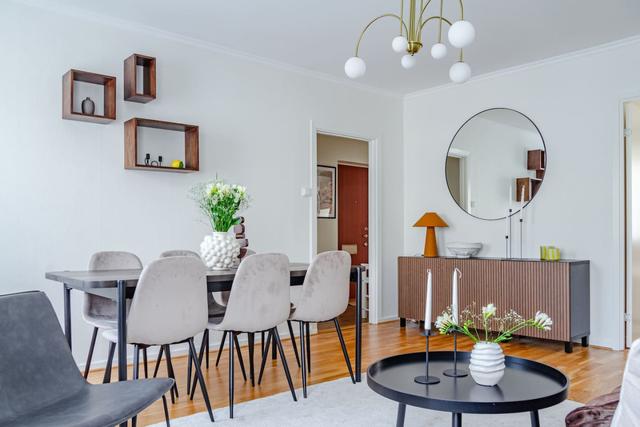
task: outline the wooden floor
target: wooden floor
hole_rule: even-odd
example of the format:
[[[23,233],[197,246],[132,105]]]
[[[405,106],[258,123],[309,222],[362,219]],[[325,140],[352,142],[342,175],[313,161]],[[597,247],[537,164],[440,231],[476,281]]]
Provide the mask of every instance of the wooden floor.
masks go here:
[[[591,347],[585,348],[576,345],[572,354],[566,354],[563,350],[563,344],[525,339],[517,339],[504,346],[505,354],[524,357],[546,363],[559,369],[569,376],[571,382],[569,394],[569,399],[582,402],[609,391],[620,384],[627,353]],[[383,357],[397,354],[423,351],[424,341],[414,324],[401,329],[396,321],[375,325],[365,324],[363,328],[363,371],[371,363]],[[309,381],[313,384],[334,380],[348,375],[337,337],[333,330],[322,330],[311,338],[312,356],[312,370]],[[280,364],[268,360],[262,385],[254,387],[243,381],[240,370],[236,368],[235,397],[237,403],[271,395],[289,390]],[[203,370],[214,409],[224,407],[228,404],[228,363],[226,348],[218,368],[214,366],[217,349],[211,348],[211,367]],[[186,395],[186,357],[174,357],[174,363],[180,395],[175,404],[169,404],[171,418],[181,417],[206,410],[199,389],[191,402]],[[161,402],[157,402],[139,416],[139,426],[164,421]],[[295,386],[301,388],[301,376],[294,357],[290,341],[285,339],[283,333],[283,341]],[[430,345],[433,351],[452,349],[451,337],[438,336],[433,338]],[[354,328],[346,326],[343,330],[353,364]],[[104,370],[93,370],[88,378],[92,382],[101,382]],[[471,344],[469,340],[459,339],[460,350],[471,350]],[[256,346],[256,363],[259,363],[259,346],[259,342]],[[166,376],[164,362],[160,373]],[[247,348],[242,348],[247,362]],[[113,379],[118,377],[114,368]],[[362,381],[366,381],[365,373]]]

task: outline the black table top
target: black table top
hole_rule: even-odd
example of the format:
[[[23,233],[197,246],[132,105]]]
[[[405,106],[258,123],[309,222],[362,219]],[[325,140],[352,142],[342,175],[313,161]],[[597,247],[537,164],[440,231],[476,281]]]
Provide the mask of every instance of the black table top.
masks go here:
[[[370,388],[379,394],[392,400],[413,406],[442,411],[461,413],[509,413],[533,411],[556,405],[567,398],[569,382],[566,376],[558,370],[544,364],[516,357],[505,356],[505,375],[495,387],[489,387],[476,384],[469,373],[468,377],[456,378],[447,377],[441,373],[446,369],[452,368],[453,352],[430,352],[429,374],[440,378],[440,383],[433,385],[425,385],[414,382],[414,377],[425,374],[425,352],[388,357],[376,362],[367,369],[367,382]],[[458,367],[468,370],[469,352],[458,352]]]

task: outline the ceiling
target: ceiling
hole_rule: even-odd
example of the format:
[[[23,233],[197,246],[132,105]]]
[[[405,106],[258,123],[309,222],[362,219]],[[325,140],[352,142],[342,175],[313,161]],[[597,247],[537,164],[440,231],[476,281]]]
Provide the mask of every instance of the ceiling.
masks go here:
[[[142,24],[260,57],[348,80],[343,71],[344,61],[353,54],[356,41],[361,29],[374,17],[388,12],[398,13],[400,0],[256,0],[252,1],[190,0],[111,0],[107,2],[95,0],[56,0],[47,3],[48,8],[54,4],[63,11],[69,8]],[[476,42],[465,51],[465,58],[476,75],[538,60],[640,34],[640,0],[467,0],[465,4],[465,18],[473,23],[477,32]],[[398,21],[388,18],[379,21],[370,29],[362,43],[359,55],[367,62],[367,74],[357,82],[380,89],[403,94],[447,83],[449,67],[455,60],[452,48],[446,58],[437,62],[430,57],[428,47],[435,38],[435,25],[423,33],[425,48],[418,54],[418,65],[409,71],[400,67],[400,55],[393,52],[389,43],[398,31]],[[455,0],[444,0],[445,16],[457,19],[459,3]],[[432,15],[437,13],[438,1],[429,6]]]

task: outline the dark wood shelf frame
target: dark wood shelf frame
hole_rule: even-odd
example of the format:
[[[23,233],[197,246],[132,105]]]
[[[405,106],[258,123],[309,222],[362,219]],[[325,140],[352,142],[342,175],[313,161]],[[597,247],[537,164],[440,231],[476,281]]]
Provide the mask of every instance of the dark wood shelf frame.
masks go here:
[[[62,119],[75,120],[104,124],[112,122],[116,119],[116,78],[111,76],[104,75],[72,69],[63,75],[62,80]],[[91,115],[73,111],[74,89],[74,81],[80,82],[84,82],[103,86],[104,93],[103,98],[103,107],[104,115]]]
[[[519,202],[521,201],[521,189],[524,185],[525,189],[524,201],[526,202],[531,200],[535,196],[539,189],[542,182],[542,179],[527,177],[521,178],[516,178],[516,201]]]
[[[124,165],[125,169],[130,169],[184,173],[195,172],[199,170],[199,126],[140,118],[132,118],[124,123]],[[165,166],[149,166],[138,163],[137,156],[138,136],[137,127],[144,127],[172,131],[184,132],[184,150],[185,148],[184,168],[176,168]]]
[[[127,101],[142,103],[148,103],[156,98],[156,58],[138,54],[133,54],[124,61],[124,99]],[[143,93],[137,93],[137,66],[143,66],[142,78],[143,82]]]

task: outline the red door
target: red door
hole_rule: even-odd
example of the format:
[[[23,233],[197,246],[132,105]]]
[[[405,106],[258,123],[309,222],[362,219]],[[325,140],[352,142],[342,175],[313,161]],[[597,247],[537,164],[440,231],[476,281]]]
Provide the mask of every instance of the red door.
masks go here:
[[[352,265],[357,265],[368,262],[368,167],[338,165],[338,249],[347,251],[351,253]],[[352,283],[350,296],[355,298],[355,287]]]

